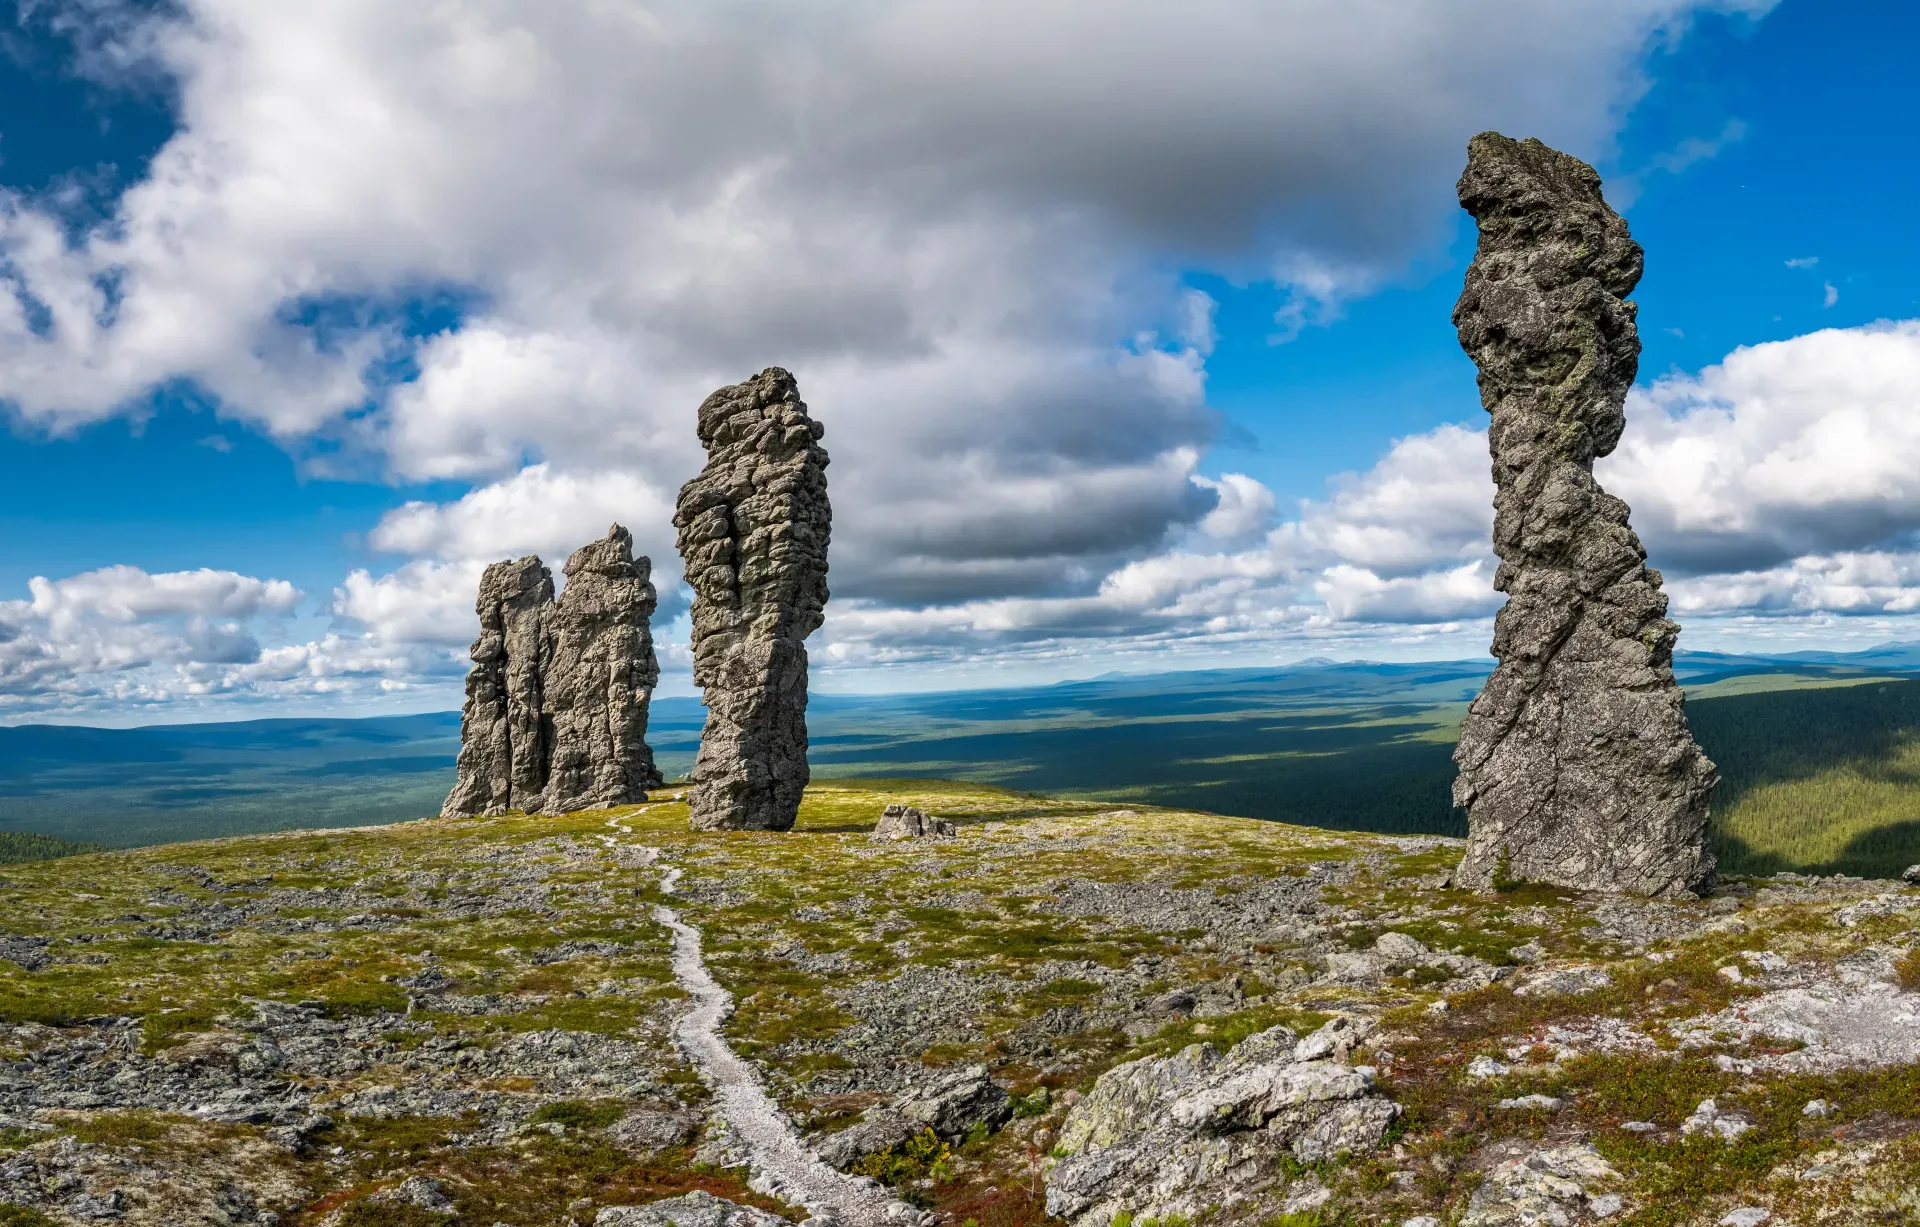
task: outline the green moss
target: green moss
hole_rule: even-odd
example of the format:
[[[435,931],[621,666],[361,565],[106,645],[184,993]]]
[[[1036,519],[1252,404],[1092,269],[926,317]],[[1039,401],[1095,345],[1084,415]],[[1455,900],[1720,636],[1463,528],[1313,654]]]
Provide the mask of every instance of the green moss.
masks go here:
[[[143,1049],[150,1054],[178,1044],[186,1035],[205,1031],[213,1026],[215,1018],[226,1011],[216,1004],[200,1004],[194,1006],[167,1010],[149,1015],[142,1020]]]
[[[60,1227],[59,1223],[36,1209],[7,1203],[0,1203],[0,1227]]]
[[[468,1118],[403,1116],[390,1119],[356,1117],[337,1122],[324,1131],[327,1143],[343,1147],[376,1168],[417,1163],[448,1146],[453,1134],[473,1127],[475,1122]]]
[[[142,1111],[98,1113],[68,1126],[67,1130],[79,1141],[92,1144],[116,1147],[148,1144],[165,1139],[181,1118],[171,1119],[160,1113]]]

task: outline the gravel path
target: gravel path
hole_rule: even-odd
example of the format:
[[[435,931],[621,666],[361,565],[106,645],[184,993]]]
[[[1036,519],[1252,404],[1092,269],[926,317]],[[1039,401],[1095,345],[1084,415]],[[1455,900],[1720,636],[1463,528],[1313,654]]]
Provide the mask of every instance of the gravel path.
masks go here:
[[[720,1035],[720,1025],[733,1011],[733,997],[713,979],[703,959],[700,933],[666,905],[655,905],[652,917],[673,933],[673,969],[678,983],[691,995],[695,1006],[676,1022],[675,1041],[713,1091],[716,1107],[753,1173],[750,1184],[756,1191],[808,1209],[811,1223],[861,1227],[929,1227],[934,1217],[894,1198],[876,1180],[846,1175],[826,1164],[805,1145],[764,1089],[751,1065],[739,1057]],[[659,883],[663,893],[672,894],[682,870],[671,867]]]

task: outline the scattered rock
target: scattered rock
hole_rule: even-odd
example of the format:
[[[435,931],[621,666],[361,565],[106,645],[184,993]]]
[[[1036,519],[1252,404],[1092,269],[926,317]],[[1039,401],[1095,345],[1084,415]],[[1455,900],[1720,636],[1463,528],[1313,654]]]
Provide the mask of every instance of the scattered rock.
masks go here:
[[[1082,1227],[1104,1225],[1121,1212],[1147,1217],[1196,1216],[1210,1207],[1229,1218],[1255,1199],[1286,1185],[1287,1158],[1303,1163],[1372,1150],[1400,1111],[1398,1105],[1374,1094],[1372,1071],[1330,1059],[1296,1060],[1300,1038],[1283,1026],[1248,1038],[1224,1057],[1209,1045],[1193,1045],[1171,1056],[1138,1060],[1110,1069],[1069,1113],[1059,1132],[1055,1153],[1063,1156],[1046,1174],[1048,1212]],[[1337,1050],[1340,1041],[1331,1038],[1308,1049]]]
[[[803,642],[823,622],[830,522],[821,424],[810,418],[791,373],[771,367],[749,381],[716,390],[698,409],[698,434],[710,457],[703,471],[681,489],[674,519],[687,582],[694,592],[691,614],[694,681],[703,688],[708,714],[687,794],[694,829],[791,829],[809,773],[806,757],[807,654]]]
[[[886,807],[872,834],[873,838],[899,839],[918,838],[954,838],[958,832],[955,824],[948,820],[927,815],[918,809],[900,804],[893,804]]]
[[[866,1111],[858,1122],[842,1130],[809,1138],[809,1143],[829,1165],[843,1169],[870,1155],[887,1151],[928,1129],[947,1141],[959,1141],[980,1124],[994,1130],[1013,1117],[1012,1097],[991,1078],[985,1065],[975,1064],[952,1069],[896,1095],[889,1103]]]
[[[871,1155],[884,1153],[916,1136],[925,1126],[885,1107],[867,1111],[857,1123],[839,1131],[810,1138],[809,1143],[827,1164],[843,1170]]]
[[[697,1190],[682,1196],[660,1200],[641,1206],[603,1207],[596,1215],[593,1227],[790,1227],[786,1220],[767,1211],[743,1205]]]
[[[1013,1110],[1009,1093],[992,1080],[985,1065],[973,1064],[949,1071],[929,1082],[901,1093],[888,1105],[893,1112],[950,1140],[963,1137],[979,1123],[995,1129],[1011,1118]]]
[[[36,971],[46,966],[50,960],[46,950],[50,944],[47,938],[25,936],[13,934],[0,934],[0,959],[12,962],[26,971]]]
[[[1547,1112],[1556,1111],[1563,1106],[1563,1101],[1558,1098],[1536,1093],[1500,1100],[1495,1105],[1496,1109],[1507,1110],[1543,1111]]]
[[[1470,838],[1455,883],[1486,890],[1498,875],[1576,888],[1668,897],[1710,889],[1715,872],[1703,835],[1716,774],[1689,731],[1671,664],[1678,626],[1667,619],[1661,579],[1629,525],[1627,503],[1601,489],[1591,473],[1594,459],[1612,453],[1625,427],[1623,403],[1636,375],[1640,348],[1633,306],[1624,300],[1642,276],[1642,251],[1605,200],[1594,169],[1535,140],[1520,142],[1489,131],[1473,138],[1458,195],[1479,226],[1479,246],[1454,315],[1462,346],[1478,365],[1496,481],[1494,548],[1501,561],[1494,582],[1510,599],[1497,616],[1491,652],[1501,662],[1462,722],[1454,803],[1469,810]]]
[[[1874,1068],[1920,1062],[1920,996],[1872,979],[1848,980],[1843,965],[1841,978],[1770,991],[1741,1001],[1717,1013],[1678,1021],[1670,1028],[1684,1046],[1695,1048],[1758,1041],[1795,1045],[1791,1051],[1766,1053],[1753,1057],[1755,1067],[1765,1071],[1799,1073]]]
[[[443,1185],[439,1181],[427,1177],[415,1176],[407,1179],[393,1188],[375,1194],[369,1199],[410,1205],[434,1213],[453,1213],[455,1204],[446,1196]]]
[[[1466,1070],[1467,1076],[1474,1078],[1489,1078],[1503,1076],[1511,1072],[1510,1066],[1490,1056],[1481,1055],[1473,1058],[1468,1064]]]
[[[1594,1203],[1610,1196],[1594,1189],[1621,1178],[1590,1144],[1541,1149],[1513,1157],[1496,1165],[1473,1194],[1458,1227],[1529,1227],[1552,1224],[1571,1224],[1580,1210],[1599,1213]],[[1615,1197],[1608,1202],[1616,1213],[1623,1204]]]
[[[698,1131],[698,1123],[691,1116],[679,1112],[642,1109],[628,1112],[605,1131],[608,1140],[628,1150],[643,1154],[650,1154],[687,1144]]]
[[[1721,1110],[1714,1099],[1709,1098],[1701,1102],[1695,1110],[1680,1126],[1682,1136],[1700,1136],[1717,1137],[1725,1141],[1733,1141],[1755,1127],[1751,1117],[1742,1112]]]
[[[575,551],[564,568],[570,584],[556,603],[551,573],[536,555],[492,564],[483,573],[476,605],[481,631],[471,648],[456,782],[443,807],[442,816],[497,814],[512,810],[558,813],[638,802],[662,782],[645,739],[649,702],[659,674],[648,623],[657,603],[647,557],[633,558],[628,530],[615,523],[604,538]]]
[[[1758,1207],[1741,1207],[1733,1210],[1717,1221],[1719,1227],[1759,1227],[1770,1222],[1773,1216],[1770,1210]]]
[[[1832,1115],[1834,1110],[1832,1105],[1823,1098],[1816,1098],[1808,1102],[1802,1109],[1803,1116],[1813,1119],[1825,1119]]]
[[[1514,990],[1516,996],[1531,997],[1552,997],[1587,994],[1612,985],[1612,977],[1604,968],[1584,966],[1555,969],[1533,974],[1520,983]]]
[[[1920,864],[1907,867],[1901,874],[1901,880],[1909,884],[1920,885]]]

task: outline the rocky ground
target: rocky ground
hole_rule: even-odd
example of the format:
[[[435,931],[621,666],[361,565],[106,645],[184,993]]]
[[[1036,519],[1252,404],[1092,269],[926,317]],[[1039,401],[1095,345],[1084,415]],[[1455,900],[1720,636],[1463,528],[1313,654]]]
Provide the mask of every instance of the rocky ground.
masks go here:
[[[798,1187],[767,1179],[767,1139],[745,1136],[709,1085],[711,1054],[682,1054],[692,1001],[675,976],[672,917],[699,934],[710,974],[736,1001],[718,1030],[811,1150],[886,1202],[910,1202],[952,1227],[1250,1222],[1272,1227],[1344,1224],[1843,1224],[1920,1222],[1920,892],[1897,883],[1787,877],[1737,882],[1698,904],[1644,903],[1530,887],[1476,894],[1440,886],[1458,844],[1322,832],[1197,814],[1128,811],[924,781],[814,786],[794,833],[689,833],[684,804],[546,818],[463,819],[165,847],[0,870],[0,1223],[748,1226],[807,1216]],[[954,837],[874,839],[869,832],[891,802],[954,822]]]

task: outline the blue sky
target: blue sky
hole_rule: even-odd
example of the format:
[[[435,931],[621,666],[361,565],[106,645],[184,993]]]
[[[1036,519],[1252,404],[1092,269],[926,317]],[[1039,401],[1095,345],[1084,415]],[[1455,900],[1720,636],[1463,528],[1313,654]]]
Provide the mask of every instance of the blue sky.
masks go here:
[[[553,563],[619,517],[656,560],[669,691],[687,687],[668,506],[698,462],[691,412],[706,389],[775,362],[795,368],[834,455],[836,612],[815,643],[818,684],[841,690],[910,689],[1324,656],[1463,656],[1483,652],[1491,609],[1482,410],[1448,318],[1473,236],[1450,196],[1467,137],[1483,125],[1546,138],[1594,160],[1649,255],[1641,302],[1642,390],[1609,482],[1628,497],[1694,646],[1846,646],[1917,635],[1920,450],[1903,425],[1919,401],[1920,249],[1911,234],[1920,13],[1896,3],[1600,1],[1152,6],[874,5],[656,5],[589,19],[516,4],[418,14],[356,3],[70,1],[10,7],[0,71],[0,169],[8,282],[1,325],[0,718],[118,722],[452,706],[481,563],[534,549]],[[765,56],[765,95],[712,84],[739,57]],[[1377,7],[1408,28],[1380,34]]]

